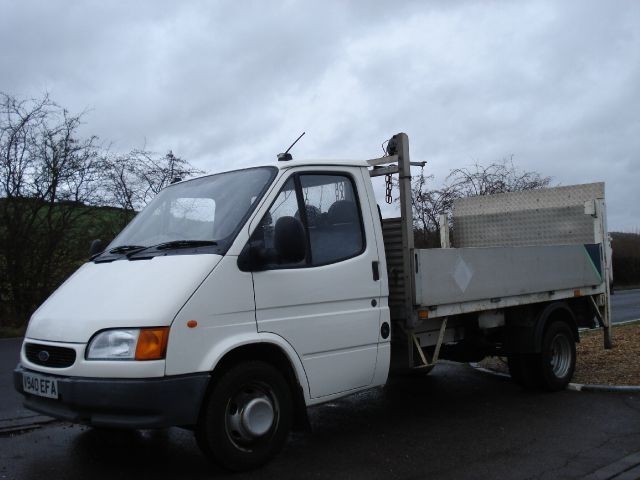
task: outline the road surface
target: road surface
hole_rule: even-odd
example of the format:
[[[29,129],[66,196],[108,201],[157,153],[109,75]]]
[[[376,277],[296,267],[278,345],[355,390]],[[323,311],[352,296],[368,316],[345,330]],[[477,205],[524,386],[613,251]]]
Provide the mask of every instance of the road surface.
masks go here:
[[[617,291],[611,296],[612,316],[612,322],[615,323],[632,320],[640,319],[640,289],[636,289],[632,290],[625,290]]]
[[[386,388],[373,390],[310,409],[313,433],[295,433],[280,456],[264,468],[250,474],[234,475],[235,479],[255,478],[270,479],[411,479],[580,478],[621,458],[640,451],[640,394],[587,393],[568,391],[551,394],[526,392],[506,379],[477,372],[467,365],[443,363],[425,378],[396,381]],[[108,432],[60,423],[12,437],[0,437],[0,478],[28,480],[47,478],[83,479],[150,478],[159,480],[180,478],[199,479],[232,476],[209,465],[200,454],[190,432],[175,428],[160,431]]]
[[[296,479],[303,478],[401,479],[434,478],[487,478],[532,479],[579,478],[628,456],[635,458],[640,450],[640,394],[563,392],[548,394],[524,392],[510,381],[476,372],[466,365],[442,363],[428,376],[419,380],[399,380],[384,389],[377,389],[310,409],[313,433],[294,433],[283,453],[273,462],[260,470],[232,478]],[[175,428],[160,431],[108,432],[57,422],[21,433],[0,434],[0,479],[22,479],[59,478],[72,479],[152,478],[156,479],[228,477],[227,473],[210,466],[200,454],[190,432]],[[11,372],[18,358],[21,339],[0,339],[0,432],[2,424],[35,415],[21,408],[21,400],[12,387]],[[615,322],[640,318],[640,290],[618,292],[612,297]]]

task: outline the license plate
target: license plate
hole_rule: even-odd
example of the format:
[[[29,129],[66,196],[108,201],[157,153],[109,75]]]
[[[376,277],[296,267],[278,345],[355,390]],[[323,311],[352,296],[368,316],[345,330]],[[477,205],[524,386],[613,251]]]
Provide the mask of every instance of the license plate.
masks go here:
[[[23,389],[25,393],[33,394],[38,396],[56,399],[58,398],[58,387],[57,380],[53,378],[35,374],[24,372],[23,375]]]

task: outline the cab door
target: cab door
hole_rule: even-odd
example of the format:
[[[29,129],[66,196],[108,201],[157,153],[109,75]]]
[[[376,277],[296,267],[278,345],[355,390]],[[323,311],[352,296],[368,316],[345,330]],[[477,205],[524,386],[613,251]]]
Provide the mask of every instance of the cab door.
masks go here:
[[[360,207],[367,199],[359,170],[355,167],[338,171],[322,170],[292,172],[287,179],[269,210],[253,228],[252,244],[262,247],[263,269],[253,272],[257,327],[259,331],[280,335],[294,347],[301,359],[310,385],[310,397],[317,398],[371,385],[375,369],[379,334],[381,284],[378,273],[379,260],[371,214]],[[303,239],[303,243],[292,241],[296,236]]]

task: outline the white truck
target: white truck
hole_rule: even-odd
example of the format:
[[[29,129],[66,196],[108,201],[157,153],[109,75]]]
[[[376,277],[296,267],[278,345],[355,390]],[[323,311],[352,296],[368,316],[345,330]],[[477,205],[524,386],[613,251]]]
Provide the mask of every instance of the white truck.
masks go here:
[[[281,449],[291,428],[307,428],[306,407],[385,384],[391,372],[427,372],[440,359],[475,361],[492,354],[507,357],[513,379],[527,388],[563,389],[573,376],[579,327],[604,326],[605,343],[610,342],[609,287],[603,183],[460,200],[455,206],[451,242],[446,221],[441,224],[442,249],[414,249],[408,138],[403,132],[392,137],[384,157],[367,161],[278,161],[278,165],[231,171],[176,183],[163,190],[103,251],[95,254],[46,300],[30,320],[13,380],[27,408],[59,419],[100,427],[141,429],[180,426],[192,429],[205,456],[231,470],[245,470],[261,465]],[[401,218],[381,220],[370,176],[399,174]]]

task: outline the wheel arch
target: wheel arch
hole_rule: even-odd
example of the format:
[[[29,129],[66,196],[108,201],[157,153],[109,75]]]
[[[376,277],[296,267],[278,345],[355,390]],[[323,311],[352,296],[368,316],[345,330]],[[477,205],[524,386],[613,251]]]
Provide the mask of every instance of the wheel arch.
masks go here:
[[[305,371],[295,350],[280,337],[276,335],[265,334],[258,338],[246,339],[233,345],[229,345],[217,355],[217,360],[211,368],[211,378],[207,393],[215,386],[217,379],[234,366],[246,361],[262,361],[273,366],[283,374],[291,389],[292,399],[294,410],[293,415],[294,429],[301,430],[306,430],[310,428],[306,410],[306,406],[309,400],[309,387]]]
[[[580,339],[575,314],[567,302],[562,301],[548,304],[539,312],[534,331],[534,343],[536,351],[540,351],[544,334],[549,325],[555,321],[562,321],[569,325],[575,342],[579,342]]]
[[[510,308],[506,310],[506,321],[505,350],[506,354],[533,353],[540,353],[544,334],[550,323],[558,319],[568,324],[572,332],[575,341],[579,343],[579,336],[576,317],[570,303],[566,301],[557,301],[541,304],[536,304]]]

